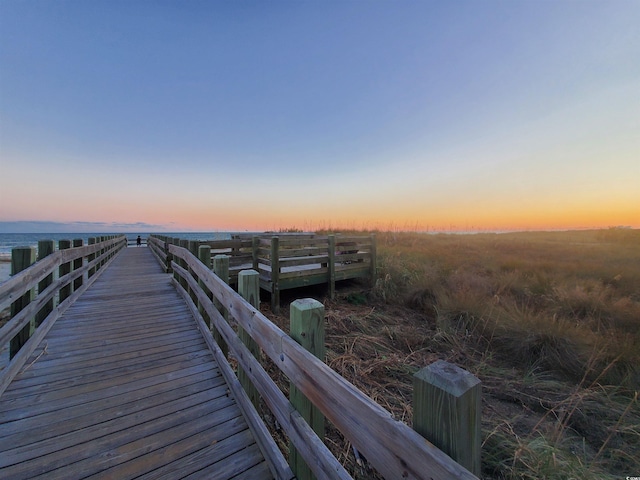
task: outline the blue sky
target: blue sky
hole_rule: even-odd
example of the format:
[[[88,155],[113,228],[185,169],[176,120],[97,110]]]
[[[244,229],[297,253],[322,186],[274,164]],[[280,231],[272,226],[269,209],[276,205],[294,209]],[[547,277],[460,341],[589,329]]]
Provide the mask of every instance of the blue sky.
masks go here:
[[[0,183],[0,221],[143,223],[193,230],[336,226],[392,228],[571,228],[640,223],[640,1],[349,1],[201,2],[0,0],[0,171],[15,179],[23,171],[28,181]]]

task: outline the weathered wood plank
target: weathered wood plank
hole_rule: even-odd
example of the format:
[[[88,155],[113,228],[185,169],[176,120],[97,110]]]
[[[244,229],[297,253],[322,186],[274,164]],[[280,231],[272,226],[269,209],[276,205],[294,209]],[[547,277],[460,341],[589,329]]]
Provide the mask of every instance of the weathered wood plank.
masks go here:
[[[185,365],[209,361],[208,354],[200,348],[197,352],[187,355],[173,356],[150,360],[146,358],[141,362],[134,363],[128,362],[119,362],[112,364],[110,369],[101,371],[100,376],[101,382],[119,382],[123,376],[134,379],[138,376],[147,376],[150,370],[158,371],[162,368],[179,365],[181,369]],[[87,373],[79,368],[73,378],[67,375],[63,377],[59,374],[57,379],[53,379],[46,374],[46,380],[38,383],[25,384],[25,382],[16,382],[15,386],[3,396],[4,401],[14,398],[24,399],[31,395],[44,395],[57,390],[64,390],[66,395],[71,389],[85,386],[89,389],[99,388],[99,384],[95,383],[96,373]]]
[[[429,443],[404,423],[394,420],[388,411],[379,406],[363,393],[301,347],[261,313],[236,294],[225,284],[189,259],[184,249],[172,249],[173,254],[187,259],[198,276],[213,293],[233,315],[238,324],[245,329],[274,363],[296,386],[367,458],[379,472],[389,478],[441,479],[458,478],[477,478],[463,467],[453,461],[444,453]]]
[[[144,404],[146,399],[157,396],[171,400],[175,390],[186,393],[188,392],[197,393],[202,389],[214,388],[221,385],[221,379],[212,377],[210,372],[204,372],[197,375],[183,377],[172,382],[167,382],[158,386],[158,388],[152,391],[142,389],[131,392],[127,395],[126,399],[117,397],[102,398],[70,408],[49,411],[35,416],[27,416],[12,422],[5,423],[2,430],[3,436],[19,434],[19,438],[23,438],[29,443],[33,430],[42,430],[42,425],[50,425],[55,428],[56,423],[64,423],[73,419],[85,416],[101,418],[102,412],[107,412],[113,410],[117,412],[124,408],[129,408],[133,405]]]
[[[254,478],[273,478],[246,422],[188,308],[171,284],[171,276],[164,274],[149,248],[132,248],[123,252],[109,268],[101,268],[94,284],[69,307],[57,321],[48,326],[49,333],[31,352],[24,365],[0,397],[0,478],[75,478],[97,475],[107,478],[126,478],[172,470],[169,478],[184,477],[173,463],[192,465],[195,458],[200,458],[193,474],[203,471],[225,472],[232,476],[250,470],[259,475]]]
[[[210,303],[205,306],[210,317],[232,350],[239,363],[245,370],[253,383],[259,390],[262,397],[288,436],[296,445],[298,450],[313,470],[318,479],[340,479],[345,480],[351,478],[341,465],[298,412],[291,408],[291,404],[269,376],[262,366],[258,363],[247,348],[219,312]],[[186,271],[175,265],[181,275],[186,275]],[[200,295],[204,301],[204,295],[200,290]],[[193,279],[188,280],[194,284]]]

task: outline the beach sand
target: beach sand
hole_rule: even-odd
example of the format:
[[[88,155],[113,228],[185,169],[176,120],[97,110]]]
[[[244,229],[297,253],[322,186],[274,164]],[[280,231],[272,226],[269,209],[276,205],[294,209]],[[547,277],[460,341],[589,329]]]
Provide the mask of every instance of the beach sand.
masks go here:
[[[11,268],[10,258],[0,257],[0,283],[4,282],[10,278]]]

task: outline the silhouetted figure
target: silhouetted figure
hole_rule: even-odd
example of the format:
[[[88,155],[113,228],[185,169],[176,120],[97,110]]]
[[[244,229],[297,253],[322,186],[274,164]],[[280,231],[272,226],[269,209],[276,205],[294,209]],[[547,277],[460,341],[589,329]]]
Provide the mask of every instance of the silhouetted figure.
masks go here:
[[[141,246],[141,237],[138,235],[136,240],[137,246]]]

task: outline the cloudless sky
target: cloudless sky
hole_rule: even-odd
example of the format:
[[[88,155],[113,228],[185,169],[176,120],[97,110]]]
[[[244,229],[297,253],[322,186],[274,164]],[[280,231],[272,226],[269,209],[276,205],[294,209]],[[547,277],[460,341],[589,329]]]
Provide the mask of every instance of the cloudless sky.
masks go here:
[[[412,1],[134,1],[0,0],[0,222],[33,221],[147,227],[152,230],[258,230],[294,227],[309,229],[332,227],[448,230],[570,228],[640,225],[640,2],[636,0],[576,1]]]

